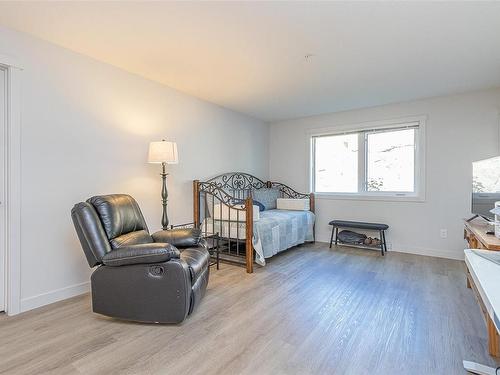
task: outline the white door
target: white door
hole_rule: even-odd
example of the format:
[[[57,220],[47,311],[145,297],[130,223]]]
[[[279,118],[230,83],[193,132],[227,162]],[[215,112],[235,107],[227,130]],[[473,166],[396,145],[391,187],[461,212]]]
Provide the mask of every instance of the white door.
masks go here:
[[[6,184],[5,163],[5,141],[6,119],[6,109],[7,75],[6,70],[0,66],[0,311],[5,311],[6,268],[5,263],[6,259],[5,238],[5,222],[6,218],[5,203],[5,188]]]

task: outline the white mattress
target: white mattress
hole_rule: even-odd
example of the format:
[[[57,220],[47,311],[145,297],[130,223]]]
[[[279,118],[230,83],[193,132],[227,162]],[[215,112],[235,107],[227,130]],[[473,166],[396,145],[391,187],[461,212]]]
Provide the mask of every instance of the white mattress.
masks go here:
[[[225,220],[245,222],[246,220],[246,210],[244,204],[238,204],[231,207],[225,204],[216,204],[213,209],[213,213],[214,219],[219,220]],[[257,221],[260,217],[259,212],[259,208],[257,205],[253,205],[253,221]]]
[[[211,235],[218,233],[220,237],[228,237],[232,239],[239,239],[241,240],[246,239],[246,225],[245,221],[238,221],[240,222],[233,221],[229,222],[229,221],[214,220],[211,218],[207,218],[203,220],[201,228],[204,234]]]

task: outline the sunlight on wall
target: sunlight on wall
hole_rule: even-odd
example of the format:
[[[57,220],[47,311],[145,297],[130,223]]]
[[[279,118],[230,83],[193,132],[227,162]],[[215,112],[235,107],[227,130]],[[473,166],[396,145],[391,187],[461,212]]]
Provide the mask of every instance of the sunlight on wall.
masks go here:
[[[109,113],[112,117],[112,124],[118,128],[131,134],[142,136],[148,136],[152,139],[160,132],[164,132],[167,127],[165,123],[165,119],[160,115],[146,111],[139,110],[138,108],[121,108],[109,111]]]

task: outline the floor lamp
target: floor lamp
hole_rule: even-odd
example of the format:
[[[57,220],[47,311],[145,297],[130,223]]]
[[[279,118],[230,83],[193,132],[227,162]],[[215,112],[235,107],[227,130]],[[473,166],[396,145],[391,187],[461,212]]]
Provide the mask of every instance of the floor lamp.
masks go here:
[[[162,181],[162,188],[161,192],[163,213],[162,214],[161,224],[163,230],[167,230],[169,222],[167,212],[167,207],[168,193],[166,181],[167,174],[166,169],[166,164],[178,164],[178,154],[176,142],[172,142],[163,140],[161,141],[150,142],[148,157],[148,163],[162,164],[162,171],[161,175]]]

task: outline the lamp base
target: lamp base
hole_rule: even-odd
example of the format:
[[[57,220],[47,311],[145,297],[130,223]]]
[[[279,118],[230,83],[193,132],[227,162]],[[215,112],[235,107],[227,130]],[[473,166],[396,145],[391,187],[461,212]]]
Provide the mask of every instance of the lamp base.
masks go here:
[[[166,178],[168,174],[166,172],[166,163],[162,163],[162,171],[161,175],[162,181],[162,189],[161,193],[162,201],[162,217],[161,222],[163,230],[167,230],[168,229],[169,221],[167,211],[168,193],[166,181]]]

